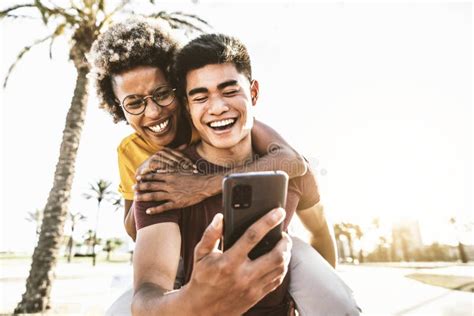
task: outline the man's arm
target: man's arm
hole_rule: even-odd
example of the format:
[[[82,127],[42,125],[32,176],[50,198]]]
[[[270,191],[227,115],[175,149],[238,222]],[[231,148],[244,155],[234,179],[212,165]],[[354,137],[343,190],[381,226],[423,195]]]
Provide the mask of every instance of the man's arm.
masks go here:
[[[296,212],[302,223],[311,234],[310,241],[313,248],[320,253],[323,258],[332,266],[335,268],[336,264],[336,252],[335,241],[329,227],[325,216],[323,207],[321,201],[311,207],[303,210],[300,210]]]
[[[173,289],[175,279],[179,261],[180,252],[181,238],[178,225],[175,223],[167,222],[152,225],[141,229],[137,232],[137,236],[133,262],[134,272],[134,295],[132,303],[132,311],[134,315],[146,315],[155,314],[157,310],[163,312],[168,311],[169,315],[173,314],[178,315],[180,311],[185,311],[185,301],[179,309],[173,310],[172,304],[165,307],[167,299],[164,298],[165,294]]]
[[[134,216],[133,211],[130,211],[133,203],[133,201],[125,199],[124,208],[124,223],[125,229],[127,233],[132,239],[134,242],[136,238],[136,229]]]
[[[179,290],[172,291],[179,259],[181,239],[178,226],[174,223],[159,223],[138,230],[134,259],[134,295],[132,303],[132,314],[137,315],[241,315],[281,284],[286,274],[291,254],[291,241],[287,235],[283,233],[283,237],[272,251],[254,260],[248,259],[248,254],[267,232],[284,220],[285,210],[275,209],[267,214],[251,226],[237,242],[225,254],[216,248],[222,235],[222,214],[217,214],[204,233],[202,239],[196,246],[194,252],[194,266],[190,281]]]
[[[144,171],[148,171],[165,166],[167,170],[180,165],[184,167],[173,173],[154,173],[142,174],[138,176],[136,201],[168,201],[163,204],[149,209],[151,215],[172,209],[181,208],[196,204],[209,197],[218,194],[222,191],[222,180],[227,174],[243,172],[262,171],[283,170],[292,178],[300,176],[306,173],[307,167],[303,157],[298,154],[277,132],[270,127],[260,122],[256,121],[252,130],[252,142],[257,153],[264,154],[260,159],[248,164],[234,168],[224,174],[202,175],[190,173],[189,161],[183,161],[181,152],[172,158],[172,150],[166,150],[166,156],[159,159],[151,157],[150,160],[156,159],[153,163],[146,161]]]

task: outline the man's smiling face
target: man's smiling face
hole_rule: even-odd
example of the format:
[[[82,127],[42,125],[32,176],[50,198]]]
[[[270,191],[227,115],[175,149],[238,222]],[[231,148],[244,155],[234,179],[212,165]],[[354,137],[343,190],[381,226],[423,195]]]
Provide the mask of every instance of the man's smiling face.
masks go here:
[[[188,72],[186,76],[186,93],[189,111],[194,125],[203,141],[216,148],[225,149],[230,149],[235,146],[243,139],[250,136],[250,131],[253,125],[253,106],[255,105],[258,93],[258,84],[255,80],[250,83],[246,76],[238,72],[235,66],[231,63],[211,64]]]

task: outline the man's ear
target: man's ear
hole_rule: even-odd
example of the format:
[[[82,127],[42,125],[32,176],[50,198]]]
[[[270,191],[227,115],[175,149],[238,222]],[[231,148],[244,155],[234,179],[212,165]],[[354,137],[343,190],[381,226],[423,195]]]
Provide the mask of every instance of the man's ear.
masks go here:
[[[252,80],[251,83],[251,95],[252,105],[255,106],[257,102],[259,95],[259,84],[257,80]]]

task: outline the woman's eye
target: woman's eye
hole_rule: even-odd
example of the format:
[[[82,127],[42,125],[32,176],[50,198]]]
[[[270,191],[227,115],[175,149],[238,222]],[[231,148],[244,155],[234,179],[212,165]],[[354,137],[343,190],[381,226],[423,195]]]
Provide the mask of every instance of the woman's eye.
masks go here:
[[[128,108],[137,108],[141,106],[142,106],[143,102],[139,100],[135,101],[128,102],[124,105]]]

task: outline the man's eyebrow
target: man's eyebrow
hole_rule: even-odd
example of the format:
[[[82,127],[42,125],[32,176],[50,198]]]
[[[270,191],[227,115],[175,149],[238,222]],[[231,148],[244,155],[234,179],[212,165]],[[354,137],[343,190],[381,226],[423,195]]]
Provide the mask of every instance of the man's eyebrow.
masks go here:
[[[207,93],[208,91],[208,89],[203,87],[198,87],[193,89],[188,92],[188,96],[190,97],[196,94],[201,93]]]
[[[221,90],[229,86],[236,85],[238,84],[237,80],[228,80],[228,81],[221,83],[216,87],[220,90]]]

